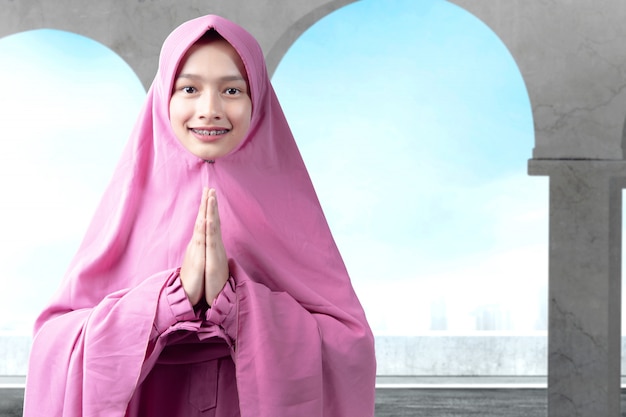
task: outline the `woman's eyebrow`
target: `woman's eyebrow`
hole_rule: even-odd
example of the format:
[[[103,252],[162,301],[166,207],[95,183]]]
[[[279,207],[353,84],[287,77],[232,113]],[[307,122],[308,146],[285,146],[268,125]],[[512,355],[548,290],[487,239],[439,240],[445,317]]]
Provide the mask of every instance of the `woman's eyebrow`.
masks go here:
[[[179,79],[177,78],[197,79],[202,79],[202,77],[198,75],[193,74],[181,73],[175,78]]]
[[[234,75],[226,75],[218,78],[219,81],[246,81],[244,77],[240,75],[236,74],[232,74]],[[177,79],[182,78],[197,80],[202,80],[205,78],[201,76],[196,74],[182,73],[177,76]]]
[[[220,76],[220,80],[227,81],[245,81],[245,79],[243,76],[236,74],[233,75],[229,75],[221,77]]]

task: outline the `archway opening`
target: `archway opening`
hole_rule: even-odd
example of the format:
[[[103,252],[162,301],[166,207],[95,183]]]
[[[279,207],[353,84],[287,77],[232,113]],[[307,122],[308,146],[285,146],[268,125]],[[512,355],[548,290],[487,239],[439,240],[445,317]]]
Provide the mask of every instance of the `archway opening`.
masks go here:
[[[2,270],[3,290],[0,294],[0,332],[28,335],[32,333],[32,323],[56,289],[74,252],[117,161],[145,96],[145,90],[132,70],[119,56],[101,44],[85,37],[59,30],[41,29],[16,34],[0,39],[0,51],[3,61],[0,71],[0,158],[0,228],[0,266]]]
[[[479,335],[483,334],[534,335],[545,337],[547,327],[548,179],[528,176],[525,169],[535,140],[529,96],[516,63],[499,38],[482,22],[459,7],[442,0],[424,2],[365,0],[343,7],[312,26],[293,45],[276,69],[273,81],[313,179],[337,241],[376,336]],[[539,363],[531,372],[545,372],[545,363]]]

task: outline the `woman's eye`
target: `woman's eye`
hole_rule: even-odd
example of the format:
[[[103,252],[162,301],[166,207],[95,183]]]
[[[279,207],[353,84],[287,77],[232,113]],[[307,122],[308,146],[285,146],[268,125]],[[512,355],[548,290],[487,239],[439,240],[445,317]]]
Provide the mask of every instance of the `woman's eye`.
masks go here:
[[[225,91],[226,94],[229,95],[234,95],[239,93],[240,91],[239,89],[235,88],[227,88]]]
[[[191,94],[192,94],[196,92],[196,89],[193,87],[188,86],[184,87],[180,90],[183,91],[184,93]]]

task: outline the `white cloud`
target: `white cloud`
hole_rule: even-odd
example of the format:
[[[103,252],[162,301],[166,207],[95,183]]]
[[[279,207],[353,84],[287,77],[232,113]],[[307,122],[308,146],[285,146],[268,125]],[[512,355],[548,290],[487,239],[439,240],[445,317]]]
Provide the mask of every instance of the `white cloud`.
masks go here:
[[[449,309],[450,330],[471,331],[475,321],[472,317],[473,312],[482,305],[499,304],[510,310],[511,318],[519,330],[534,330],[542,308],[540,301],[547,285],[548,227],[547,180],[529,177],[521,173],[472,188],[457,189],[449,184],[437,184],[444,188],[442,203],[457,212],[458,218],[451,227],[440,225],[442,237],[437,237],[437,228],[433,228],[427,235],[421,235],[417,229],[411,239],[384,239],[369,232],[371,219],[384,219],[391,216],[384,205],[377,206],[371,216],[360,216],[357,212],[349,225],[343,224],[333,232],[352,277],[355,287],[367,310],[375,330],[380,333],[406,334],[428,330],[430,325],[430,305],[433,300],[444,299]],[[473,228],[484,231],[482,235],[467,235],[462,233]],[[335,181],[335,192],[338,196],[346,183]],[[327,205],[344,209],[342,201],[330,200]],[[395,222],[411,224],[412,219],[400,218]],[[464,227],[461,233],[455,234],[455,227]],[[432,245],[435,239],[444,243]]]

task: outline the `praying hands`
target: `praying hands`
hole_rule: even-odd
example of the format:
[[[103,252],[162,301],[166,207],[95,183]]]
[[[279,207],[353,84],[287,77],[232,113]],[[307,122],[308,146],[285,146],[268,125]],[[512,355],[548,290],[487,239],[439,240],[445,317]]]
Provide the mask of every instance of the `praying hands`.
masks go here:
[[[224,286],[229,276],[228,262],[222,239],[216,194],[215,190],[205,188],[202,193],[202,197],[194,228],[192,237],[187,247],[180,273],[182,285],[192,305],[197,305],[204,298],[210,306]]]

